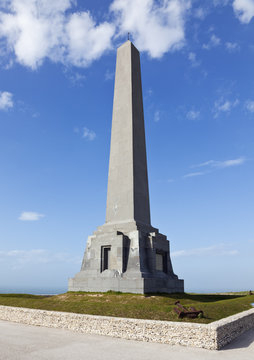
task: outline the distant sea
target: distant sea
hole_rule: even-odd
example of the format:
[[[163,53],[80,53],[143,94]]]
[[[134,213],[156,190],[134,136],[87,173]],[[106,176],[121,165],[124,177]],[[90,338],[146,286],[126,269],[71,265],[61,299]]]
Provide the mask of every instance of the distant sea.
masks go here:
[[[18,287],[0,287],[0,294],[7,293],[25,294],[44,295],[55,295],[64,293],[68,291],[67,285],[66,287],[56,287],[52,288],[42,287],[20,287],[16,286]],[[185,288],[185,292],[188,293],[204,294],[215,293],[235,292],[246,291],[250,289],[232,289],[228,288],[222,289],[193,289]]]
[[[67,292],[67,287],[52,288],[42,287],[0,287],[0,293],[15,293],[24,294],[43,295],[54,295],[63,293]]]

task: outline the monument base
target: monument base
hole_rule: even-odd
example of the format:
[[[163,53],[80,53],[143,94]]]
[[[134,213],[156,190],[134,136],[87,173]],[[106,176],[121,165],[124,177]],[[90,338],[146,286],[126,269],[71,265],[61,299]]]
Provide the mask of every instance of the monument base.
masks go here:
[[[88,237],[87,245],[82,264],[81,271],[69,280],[68,291],[105,292],[110,290],[115,291],[137,293],[179,293],[184,292],[184,281],[180,279],[174,274],[170,258],[169,241],[153,227],[131,221],[126,223],[118,224],[106,224],[100,227],[93,235]]]
[[[183,280],[147,278],[123,277],[112,278],[94,277],[86,277],[85,272],[81,272],[71,279],[69,279],[69,284],[68,291],[74,291],[97,292],[118,291],[125,293],[134,293],[138,294],[155,293],[184,293],[184,287]]]

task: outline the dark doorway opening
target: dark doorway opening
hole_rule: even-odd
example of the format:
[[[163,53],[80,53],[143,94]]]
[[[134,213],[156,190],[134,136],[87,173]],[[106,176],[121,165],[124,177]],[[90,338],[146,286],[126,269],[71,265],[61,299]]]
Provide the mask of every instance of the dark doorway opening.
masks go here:
[[[156,269],[157,271],[161,271],[165,273],[167,273],[167,253],[163,251],[157,250],[156,251]]]
[[[111,246],[102,246],[101,253],[102,257],[101,255],[101,271],[103,271],[109,269],[110,258],[110,254]]]

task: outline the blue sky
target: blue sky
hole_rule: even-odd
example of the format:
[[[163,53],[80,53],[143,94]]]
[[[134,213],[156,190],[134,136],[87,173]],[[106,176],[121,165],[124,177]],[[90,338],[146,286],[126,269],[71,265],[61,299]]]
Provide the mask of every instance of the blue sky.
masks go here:
[[[253,288],[254,220],[254,187],[253,176],[254,142],[253,138],[254,116],[254,0],[194,0],[190,1],[172,0],[159,1],[151,0],[72,1],[68,0],[0,0],[0,290],[26,288],[67,289],[67,279],[79,271],[87,237],[105,221],[106,196],[116,48],[127,39],[127,33],[131,32],[131,39],[141,53],[141,59],[152,223],[171,240],[172,259],[175,272],[184,279],[186,291],[206,291],[241,290]]]

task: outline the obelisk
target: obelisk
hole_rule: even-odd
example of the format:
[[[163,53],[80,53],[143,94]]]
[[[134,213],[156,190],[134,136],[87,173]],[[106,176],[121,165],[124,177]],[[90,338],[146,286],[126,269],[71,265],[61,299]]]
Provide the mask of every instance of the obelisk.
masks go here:
[[[117,56],[115,82],[113,112],[110,155],[107,200],[106,223],[125,222],[133,220],[146,225],[150,225],[150,213],[146,151],[143,107],[140,64],[139,52],[129,40],[118,49]]]
[[[85,252],[80,272],[73,278],[69,280],[69,291],[106,291],[110,290],[117,291],[139,293],[165,292],[170,293],[184,291],[184,283],[174,274],[170,257],[169,242],[165,235],[160,234],[158,229],[151,227],[145,134],[140,62],[139,52],[131,42],[127,41],[117,49],[117,54],[113,110],[107,198],[106,220],[105,224],[101,226],[88,238]]]

